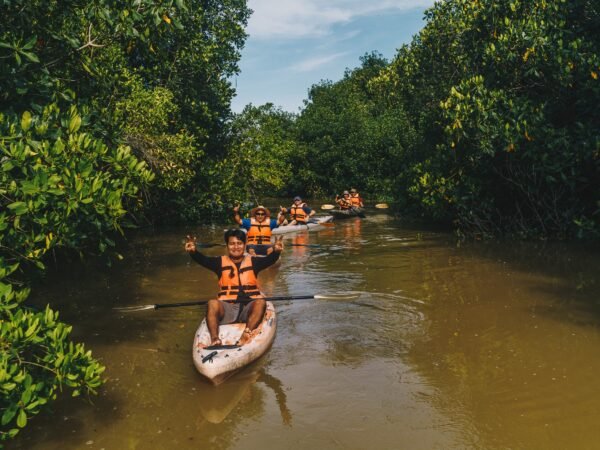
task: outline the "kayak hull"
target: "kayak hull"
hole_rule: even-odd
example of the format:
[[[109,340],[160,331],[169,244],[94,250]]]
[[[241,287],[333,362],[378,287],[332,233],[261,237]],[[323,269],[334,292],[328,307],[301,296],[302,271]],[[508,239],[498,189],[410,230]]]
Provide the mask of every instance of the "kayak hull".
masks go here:
[[[316,218],[314,222],[311,222],[307,224],[297,225],[283,225],[276,228],[272,230],[272,234],[275,235],[288,233],[307,230],[316,229],[320,229],[324,226],[322,224],[331,222],[333,219],[333,215],[329,215],[325,216]]]
[[[193,359],[196,369],[214,385],[219,385],[234,374],[258,359],[268,351],[274,341],[276,330],[276,314],[272,302],[267,302],[265,316],[260,325],[256,328],[254,336],[251,340],[242,346],[238,346],[237,343],[246,327],[246,323],[237,323],[219,326],[219,335],[223,346],[209,348],[211,340],[205,318],[196,332],[193,345]]]
[[[329,212],[334,216],[334,218],[338,220],[343,219],[354,217],[358,217],[365,218],[366,216],[363,208],[352,208],[354,209],[344,210],[333,210]]]

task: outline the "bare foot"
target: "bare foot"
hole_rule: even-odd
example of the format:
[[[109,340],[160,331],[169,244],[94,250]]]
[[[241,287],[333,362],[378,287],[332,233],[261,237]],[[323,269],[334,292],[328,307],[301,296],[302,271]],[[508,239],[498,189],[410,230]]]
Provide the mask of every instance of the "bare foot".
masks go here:
[[[256,330],[254,330],[250,331],[247,327],[238,341],[237,344],[239,345],[243,345],[250,341],[254,336]]]
[[[211,346],[218,346],[222,345],[222,341],[218,338],[214,339],[213,339],[210,345]]]

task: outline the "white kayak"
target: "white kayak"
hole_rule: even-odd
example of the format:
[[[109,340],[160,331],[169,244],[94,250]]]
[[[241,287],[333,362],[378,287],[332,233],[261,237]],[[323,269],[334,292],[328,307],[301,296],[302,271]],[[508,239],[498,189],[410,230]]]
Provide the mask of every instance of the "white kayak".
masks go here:
[[[210,347],[210,337],[205,318],[196,332],[193,345],[193,361],[198,371],[215,385],[219,385],[232,375],[259,358],[270,348],[275,337],[276,327],[276,314],[272,302],[267,302],[265,317],[261,323],[254,331],[254,335],[251,340],[242,346],[236,345],[246,327],[246,323],[237,323],[219,326],[219,337],[223,345]]]
[[[328,216],[317,217],[307,224],[289,225],[282,225],[272,230],[273,235],[281,234],[317,228],[321,228],[323,226],[322,224],[331,222],[333,219],[333,215],[326,215]]]

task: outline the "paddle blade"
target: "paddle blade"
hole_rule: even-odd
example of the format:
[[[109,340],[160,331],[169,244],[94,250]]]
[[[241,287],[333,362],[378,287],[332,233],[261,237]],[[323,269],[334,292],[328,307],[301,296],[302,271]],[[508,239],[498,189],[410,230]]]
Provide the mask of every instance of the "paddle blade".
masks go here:
[[[323,204],[325,205],[321,205],[321,209],[326,210],[331,210],[335,208],[337,206],[330,204]]]
[[[316,299],[327,300],[350,300],[358,298],[361,295],[357,293],[347,293],[345,294],[318,294],[314,295],[315,300]]]
[[[380,209],[388,209],[389,207],[390,206],[386,203],[380,203],[375,205],[375,208]]]
[[[131,312],[148,310],[152,309],[156,309],[154,305],[141,305],[139,306],[120,307],[116,307],[112,308],[114,310],[124,312]]]

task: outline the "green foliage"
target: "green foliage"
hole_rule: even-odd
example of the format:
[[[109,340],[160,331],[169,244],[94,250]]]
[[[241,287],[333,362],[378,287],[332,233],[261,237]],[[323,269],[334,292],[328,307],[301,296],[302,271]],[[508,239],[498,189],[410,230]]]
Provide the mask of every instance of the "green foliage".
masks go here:
[[[172,118],[178,116],[178,107],[173,101],[173,93],[164,87],[145,88],[139,76],[133,76],[122,85],[130,89],[127,95],[116,103],[116,117],[118,121],[124,124],[125,139],[132,149],[148,163],[153,172],[157,174],[157,186],[161,189],[169,191],[181,191],[186,184],[190,183],[195,173],[193,160],[201,156],[202,152],[196,149],[193,135],[184,129],[176,130],[177,122]]]
[[[214,171],[222,165],[230,100],[234,92],[228,79],[238,71],[239,52],[246,36],[244,28],[250,12],[244,0],[209,2],[197,0],[157,0],[121,2],[112,0],[55,2],[38,0],[0,0],[0,14],[4,20],[0,32],[0,347],[0,392],[1,440],[11,437],[48,402],[62,385],[72,387],[74,393],[91,392],[99,385],[102,368],[81,345],[69,342],[70,327],[57,321],[57,314],[48,308],[44,314],[31,311],[24,307],[31,271],[44,269],[44,257],[55,249],[67,248],[84,255],[103,253],[114,248],[114,233],[122,231],[142,208],[155,207],[160,215],[197,219],[205,210],[215,211],[221,202],[218,188],[213,195],[204,186],[213,186]],[[191,208],[186,208],[190,198],[200,200]],[[203,161],[206,149],[210,149],[210,159]],[[156,175],[154,188],[147,186]]]
[[[47,252],[58,247],[101,253],[115,244],[110,235],[120,230],[127,206],[136,207],[141,199],[139,190],[154,178],[145,164],[133,156],[129,148],[122,146],[112,149],[84,131],[90,119],[73,107],[63,114],[54,103],[45,107],[40,115],[25,111],[20,118],[14,115],[0,115],[0,279],[0,440],[12,438],[48,401],[55,398],[57,389],[64,385],[73,389],[73,395],[93,392],[101,384],[100,375],[104,369],[82,345],[68,341],[71,327],[57,321],[58,315],[48,306],[44,313],[35,313],[22,305],[29,293],[29,288],[18,287],[31,269],[44,269],[43,259]]]
[[[391,193],[390,177],[399,170],[400,157],[413,139],[413,134],[402,107],[385,108],[372,83],[386,65],[386,61],[378,54],[369,54],[361,58],[362,66],[352,71],[347,71],[343,79],[336,83],[324,82],[311,88],[306,106],[298,120],[298,139],[306,150],[292,162],[301,175],[293,187],[295,191],[317,195],[338,193],[352,186],[371,192],[376,192],[385,197]]]
[[[598,128],[599,115],[595,107],[600,91],[594,74],[600,65],[597,28],[593,31],[599,15],[589,1],[568,2],[540,0],[533,2],[515,1],[508,3],[453,1],[435,7],[429,12],[430,22],[413,45],[419,68],[429,74],[431,65],[420,55],[431,55],[444,39],[449,50],[441,52],[445,94],[437,92],[438,106],[431,106],[431,116],[438,118],[443,134],[436,139],[434,152],[429,160],[439,162],[430,168],[432,178],[451,180],[435,189],[435,193],[456,218],[462,230],[486,233],[509,231],[523,235],[564,236],[579,234],[578,220],[598,221],[597,189],[600,172]],[[412,76],[407,89],[437,91],[426,77]]]
[[[48,105],[39,116],[24,112],[20,121],[16,116],[3,116],[0,120],[0,133],[8,138],[0,138],[0,150],[2,157],[0,176],[0,188],[2,211],[0,215],[0,244],[7,257],[7,262],[33,263],[43,269],[42,258],[49,249],[55,246],[67,247],[81,251],[94,242],[99,253],[115,244],[108,236],[120,228],[120,223],[126,212],[124,201],[129,201],[135,206],[142,197],[137,197],[140,187],[150,182],[153,176],[144,163],[133,156],[129,148],[122,146],[112,149],[82,130],[88,120],[87,116],[81,116],[75,107],[71,107],[69,113],[63,115],[56,105]]]
[[[57,320],[59,316],[48,307],[42,313],[16,307],[27,297],[28,289],[15,290],[1,278],[0,283],[0,393],[0,442],[11,438],[27,425],[29,419],[39,413],[48,402],[56,398],[57,390],[65,386],[71,388],[73,396],[92,393],[101,385],[101,375],[104,369],[81,344],[75,344],[68,340],[72,328]],[[0,271],[7,267],[0,258]]]
[[[404,212],[456,224],[461,233],[496,234],[505,232],[527,237],[599,236],[600,228],[600,114],[597,105],[600,98],[600,16],[597,3],[590,0],[547,0],[498,2],[490,0],[451,0],[438,3],[426,13],[427,24],[410,45],[402,47],[388,66],[375,55],[364,57],[362,67],[348,72],[338,83],[325,82],[311,88],[307,106],[297,119],[299,147],[307,149],[296,163],[310,193],[331,192],[352,184],[382,197],[393,197]]]
[[[90,130],[111,146],[126,142],[142,158],[157,175],[156,188],[151,191],[152,199],[163,217],[165,209],[176,217],[179,213],[177,205],[189,198],[191,188],[184,186],[206,184],[202,158],[207,150],[211,157],[207,162],[216,165],[225,153],[226,130],[224,125],[230,114],[229,105],[234,92],[228,79],[239,70],[237,64],[246,35],[244,31],[250,12],[243,0],[208,2],[197,0],[161,0],[122,2],[101,0],[92,4],[78,0],[67,2],[47,2],[40,0],[0,2],[0,14],[7,19],[0,33],[0,111],[40,111],[40,106],[52,102],[73,102],[90,107]],[[212,204],[202,203],[199,209],[209,209]]]
[[[290,178],[294,176],[290,162],[295,151],[294,126],[294,116],[276,108],[271,103],[256,107],[249,105],[239,114],[234,116],[230,128],[228,155],[220,163],[220,171],[225,190],[234,193],[234,198],[250,198],[257,201],[262,198],[279,194]]]

